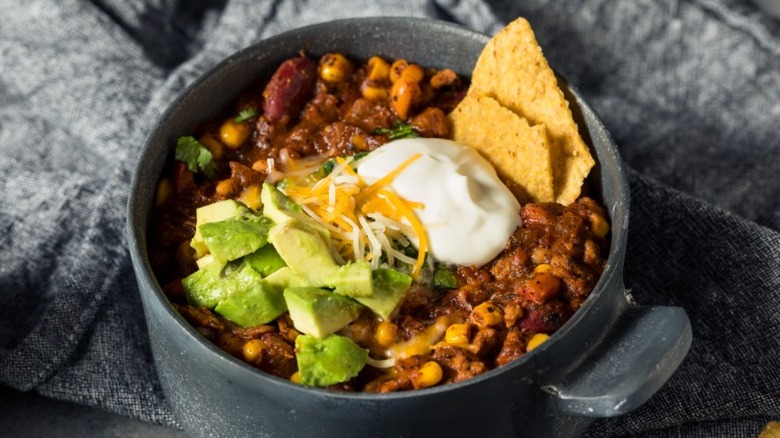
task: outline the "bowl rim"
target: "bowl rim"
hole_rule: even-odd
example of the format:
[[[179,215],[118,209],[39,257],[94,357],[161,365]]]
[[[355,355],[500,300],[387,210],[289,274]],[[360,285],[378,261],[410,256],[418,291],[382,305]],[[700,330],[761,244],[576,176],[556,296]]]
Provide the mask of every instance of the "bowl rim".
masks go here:
[[[144,201],[151,206],[151,199],[140,199],[139,188],[142,170],[151,164],[152,141],[188,96],[208,82],[222,70],[261,51],[264,47],[305,32],[333,26],[355,25],[360,26],[377,26],[400,25],[425,28],[426,32],[434,31],[458,34],[459,38],[474,39],[487,43],[490,37],[458,24],[435,19],[395,16],[385,16],[338,19],[290,29],[252,44],[231,54],[204,72],[178,93],[155,122],[146,136],[136,164],[133,169],[127,208],[126,235],[140,294],[152,296],[156,304],[160,305],[169,321],[192,342],[208,351],[222,366],[249,379],[259,379],[292,391],[301,391],[328,399],[386,401],[437,395],[480,384],[497,375],[516,372],[518,368],[534,367],[557,340],[564,337],[588,316],[588,311],[601,297],[615,275],[622,276],[622,255],[625,251],[629,209],[628,201],[629,189],[623,163],[616,145],[596,112],[583,98],[579,91],[556,72],[561,88],[569,92],[577,101],[568,103],[591,115],[597,126],[580,126],[581,131],[594,129],[609,146],[619,182],[618,193],[624,195],[625,207],[621,217],[615,217],[615,211],[608,211],[612,225],[619,220],[624,226],[611,231],[610,247],[605,267],[593,290],[580,308],[544,343],[532,351],[513,361],[463,381],[428,388],[386,393],[346,392],[299,385],[256,368],[229,354],[201,335],[173,307],[165,295],[149,263],[146,241],[149,218],[137,218],[134,209]],[[590,140],[585,139],[596,160],[596,166],[600,166],[601,158]],[[520,379],[534,379],[533,374],[519,376]]]

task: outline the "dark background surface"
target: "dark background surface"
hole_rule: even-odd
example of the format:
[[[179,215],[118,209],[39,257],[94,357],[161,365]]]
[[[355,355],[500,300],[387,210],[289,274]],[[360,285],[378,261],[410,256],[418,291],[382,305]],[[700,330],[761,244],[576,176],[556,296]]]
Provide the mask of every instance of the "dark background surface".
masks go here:
[[[185,432],[152,424],[78,404],[60,401],[44,397],[31,392],[20,392],[4,386],[0,386],[0,437],[18,438],[27,437],[69,438],[73,437],[84,438],[98,437],[103,438],[186,438]]]

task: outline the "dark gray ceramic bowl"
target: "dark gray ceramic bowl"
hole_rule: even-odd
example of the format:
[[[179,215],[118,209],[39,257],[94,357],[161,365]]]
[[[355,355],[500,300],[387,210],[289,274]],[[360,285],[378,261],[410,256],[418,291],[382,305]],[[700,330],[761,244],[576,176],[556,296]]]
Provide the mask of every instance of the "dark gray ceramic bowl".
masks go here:
[[[296,30],[265,40],[228,58],[187,89],[172,105],[150,134],[133,179],[128,215],[128,241],[142,299],[156,366],[168,401],[182,426],[193,436],[246,437],[337,436],[341,437],[410,436],[562,437],[578,435],[596,418],[621,415],[642,404],[661,387],[683,359],[691,343],[691,328],[686,314],[681,308],[633,305],[623,285],[622,276],[629,212],[629,189],[617,148],[595,113],[571,86],[565,89],[585,137],[595,153],[597,165],[587,182],[595,195],[603,200],[612,222],[611,246],[606,269],[588,301],[549,341],[517,361],[465,382],[422,390],[390,394],[346,394],[299,386],[259,371],[229,356],[201,336],[170,306],[152,272],[147,255],[147,228],[156,185],[165,161],[172,159],[175,140],[231,101],[244,86],[257,79],[270,76],[280,62],[303,51],[315,56],[335,50],[363,60],[375,53],[390,58],[402,57],[427,66],[451,68],[468,76],[488,37],[449,24],[409,18],[372,18],[330,22]]]

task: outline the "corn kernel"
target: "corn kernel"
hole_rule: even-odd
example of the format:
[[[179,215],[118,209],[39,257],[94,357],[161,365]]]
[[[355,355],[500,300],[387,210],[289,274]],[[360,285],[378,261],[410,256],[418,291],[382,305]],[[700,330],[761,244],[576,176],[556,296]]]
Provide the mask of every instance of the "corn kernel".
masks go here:
[[[327,53],[320,59],[319,68],[319,77],[326,82],[335,83],[343,81],[349,74],[352,68],[351,62],[344,56],[338,53]]]
[[[481,327],[488,327],[500,324],[503,322],[503,314],[500,308],[488,300],[473,309],[470,316],[471,321]]]
[[[302,382],[300,372],[297,371],[291,375],[289,379],[292,383],[299,384],[303,383]]]
[[[268,173],[269,166],[268,164],[268,160],[266,159],[261,159],[254,162],[251,167],[254,171],[261,173]]]
[[[245,122],[236,123],[232,118],[227,120],[221,125],[219,131],[220,139],[229,149],[235,149],[241,146],[247,139],[250,133],[250,125]]]
[[[407,61],[403,59],[398,59],[392,63],[389,73],[389,77],[392,83],[396,82],[400,79],[403,72],[409,65]]]
[[[537,333],[530,339],[528,343],[526,349],[526,353],[531,351],[549,339],[549,335],[542,333]]]
[[[445,333],[445,341],[450,344],[459,345],[467,345],[470,341],[470,332],[471,326],[466,323],[456,323],[448,327]]]
[[[254,210],[259,210],[262,205],[261,196],[261,188],[259,184],[252,184],[243,190],[240,195],[238,199],[246,205]]]
[[[544,263],[538,265],[534,268],[533,273],[545,273],[549,272],[552,268],[553,267],[549,264]]]
[[[172,184],[169,178],[163,178],[158,184],[156,192],[155,201],[155,205],[159,207],[165,203],[170,197],[172,193]]]
[[[357,151],[367,151],[369,150],[369,146],[366,142],[366,140],[364,136],[359,134],[356,134],[352,136],[351,141]]]
[[[429,82],[432,88],[437,89],[447,86],[452,85],[457,79],[457,74],[453,70],[449,69],[444,69],[436,72],[431,78]]]
[[[428,361],[420,369],[413,373],[412,379],[412,383],[415,389],[427,388],[435,385],[441,381],[443,376],[443,371],[440,365],[434,361]]]
[[[214,159],[220,159],[224,151],[224,147],[220,141],[216,139],[212,134],[206,134],[202,136],[198,141],[208,149],[211,153]]]
[[[393,323],[388,321],[381,321],[376,327],[374,336],[376,341],[379,346],[386,348],[395,343],[397,339],[397,334],[398,330],[397,325]]]
[[[384,87],[377,85],[367,81],[362,84],[361,89],[361,93],[364,98],[371,101],[382,101],[388,99],[388,90]]]
[[[300,334],[301,333],[296,330],[297,329],[291,328],[287,330],[286,335],[287,339],[294,342],[296,339]]]
[[[418,83],[401,79],[393,84],[390,94],[390,98],[391,104],[397,115],[402,119],[406,119],[412,106],[421,96],[421,90]]]
[[[216,185],[215,190],[216,194],[224,197],[232,195],[235,189],[234,182],[232,179],[226,179],[221,181]]]
[[[609,231],[610,227],[608,223],[605,218],[601,214],[595,213],[591,213],[590,217],[591,223],[591,229],[595,236],[602,238],[606,236]]]
[[[374,81],[382,81],[388,79],[390,71],[390,65],[383,58],[376,56],[372,56],[368,61],[368,70],[367,79]]]
[[[242,352],[245,360],[248,362],[255,362],[260,356],[262,352],[267,346],[262,340],[258,339],[251,339],[244,344],[242,348]]]
[[[424,75],[423,68],[416,64],[410,64],[401,72],[401,78],[413,82],[419,82],[423,79]]]

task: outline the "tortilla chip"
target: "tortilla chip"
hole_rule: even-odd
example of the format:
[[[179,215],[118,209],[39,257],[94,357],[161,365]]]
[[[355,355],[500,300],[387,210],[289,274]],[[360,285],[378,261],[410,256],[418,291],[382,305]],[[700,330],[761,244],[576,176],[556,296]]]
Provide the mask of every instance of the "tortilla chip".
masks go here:
[[[780,422],[769,422],[761,433],[758,438],[780,438]]]
[[[469,94],[475,96],[489,96],[529,121],[531,125],[545,125],[551,146],[551,157],[553,164],[553,178],[555,190],[555,200],[567,206],[579,196],[583,181],[594,164],[588,148],[581,137],[567,102],[558,86],[555,74],[548,64],[528,22],[521,17],[511,23],[491,39],[482,52],[473,71]],[[512,175],[513,179],[522,175]]]
[[[448,116],[453,128],[452,134],[454,141],[477,149],[495,168],[499,177],[504,181],[511,181],[516,184],[508,184],[509,188],[521,199],[542,202],[551,202],[555,201],[551,164],[550,149],[544,125],[530,126],[528,122],[490,97],[479,97],[467,95]]]

